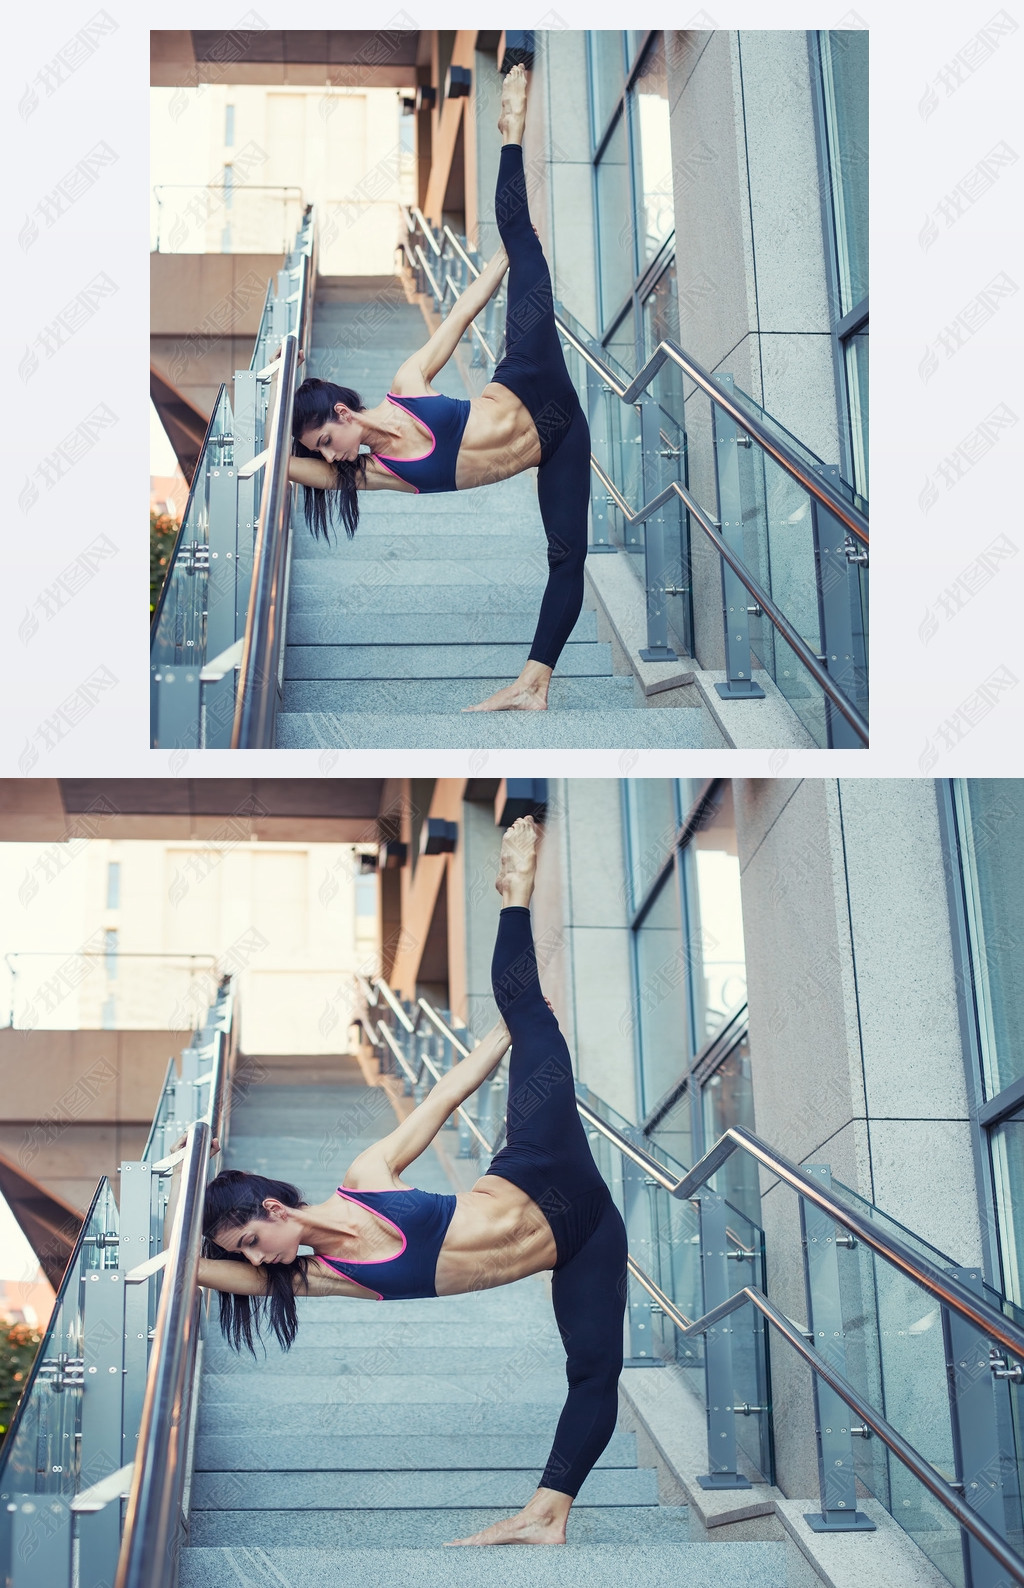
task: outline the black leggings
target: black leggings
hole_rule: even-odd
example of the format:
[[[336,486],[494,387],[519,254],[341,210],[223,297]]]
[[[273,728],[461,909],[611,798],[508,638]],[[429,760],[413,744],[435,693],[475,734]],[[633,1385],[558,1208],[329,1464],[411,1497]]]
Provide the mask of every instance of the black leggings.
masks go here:
[[[505,354],[491,378],[515,393],[533,418],[542,447],[538,478],[538,499],[547,541],[549,574],[529,659],[554,667],[582,609],[590,495],[590,440],[587,422],[567,371],[554,318],[551,278],[541,245],[530,224],[521,145],[509,144],[501,148],[495,203],[497,227],[509,259],[507,290]]]
[[[495,1156],[488,1170],[525,1190],[545,1213],[556,1239],[557,1260],[552,1277],[552,1296],[555,1316],[566,1352],[569,1390],[540,1485],[574,1496],[613,1435],[617,1414],[617,1385],[623,1363],[623,1323],[626,1295],[626,1237],[623,1221],[596,1166],[576,1104],[571,1060],[565,1041],[541,994],[529,909],[508,906],[501,911],[492,967],[494,998],[512,1036],[507,1115],[507,1145]]]

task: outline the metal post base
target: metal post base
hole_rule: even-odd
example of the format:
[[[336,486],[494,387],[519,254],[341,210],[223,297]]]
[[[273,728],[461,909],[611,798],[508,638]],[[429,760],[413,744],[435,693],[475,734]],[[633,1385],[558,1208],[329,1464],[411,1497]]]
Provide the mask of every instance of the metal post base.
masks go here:
[[[592,556],[596,554],[606,554],[617,553],[618,547],[609,543],[595,543],[588,546],[587,555]]]
[[[638,1358],[626,1358],[623,1362],[623,1368],[649,1368],[647,1367],[660,1368],[665,1367],[667,1364],[664,1360],[651,1357],[640,1357]]]
[[[724,1490],[747,1489],[752,1487],[751,1481],[741,1474],[725,1472],[698,1476],[696,1480],[701,1487],[706,1490]]]
[[[805,1513],[804,1518],[812,1531],[823,1533],[846,1531],[876,1531],[876,1524],[864,1513],[856,1512],[832,1512],[826,1517],[819,1513]]]
[[[762,699],[766,697],[763,689],[751,680],[730,680],[724,683],[718,682],[713,686],[721,698],[739,698]]]
[[[679,659],[676,652],[666,645],[642,648],[638,653],[641,659],[648,662],[675,661]]]

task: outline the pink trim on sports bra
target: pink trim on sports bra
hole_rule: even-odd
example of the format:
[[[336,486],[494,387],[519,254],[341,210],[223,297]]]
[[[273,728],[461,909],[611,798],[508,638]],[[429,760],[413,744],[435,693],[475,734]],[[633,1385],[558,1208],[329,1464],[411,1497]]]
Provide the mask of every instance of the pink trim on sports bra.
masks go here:
[[[371,453],[374,458],[384,466],[387,471],[397,478],[403,478],[393,470],[388,469],[386,459],[405,463],[422,461],[431,456],[436,447],[436,438],[430,426],[402,403],[401,399],[389,392],[385,395],[394,405],[398,406],[427,431],[431,439],[431,447],[424,453],[412,458],[400,458],[390,455]],[[420,494],[418,487],[414,486],[415,493]],[[413,482],[403,481],[408,484]]]
[[[336,1193],[355,1202],[375,1217],[389,1224],[402,1238],[401,1250],[388,1258],[363,1260],[347,1259],[336,1259],[335,1261],[357,1266],[365,1266],[372,1263],[393,1261],[402,1256],[407,1248],[407,1239],[404,1232],[391,1220],[387,1216],[368,1206],[358,1198],[341,1188],[337,1188]],[[318,1260],[332,1264],[332,1260],[319,1254],[314,1254]],[[383,1300],[381,1293],[374,1292],[378,1300]],[[370,1290],[373,1288],[365,1285],[364,1289]],[[396,1188],[378,1188],[382,1190]]]

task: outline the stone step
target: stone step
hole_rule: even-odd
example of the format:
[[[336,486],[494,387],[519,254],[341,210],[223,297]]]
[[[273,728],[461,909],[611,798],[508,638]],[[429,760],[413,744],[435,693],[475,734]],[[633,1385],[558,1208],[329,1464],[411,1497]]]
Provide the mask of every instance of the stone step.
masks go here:
[[[469,1380],[477,1377],[503,1382],[508,1373],[509,1352],[506,1344],[478,1347],[449,1344],[441,1358],[435,1349],[412,1346],[403,1337],[391,1338],[384,1323],[377,1344],[347,1347],[342,1351],[320,1345],[308,1346],[302,1351],[279,1353],[277,1345],[268,1346],[267,1366],[226,1347],[209,1351],[204,1367],[212,1394],[214,1381],[259,1376],[262,1384],[269,1369],[275,1377],[293,1378],[337,1374],[339,1378],[365,1375],[380,1379],[386,1376],[424,1378],[434,1374],[443,1361],[443,1376]],[[531,1359],[517,1369],[517,1377],[533,1386],[541,1385],[553,1393],[565,1392],[565,1354],[556,1333],[546,1338],[543,1348],[531,1338]]]
[[[518,668],[497,674],[460,678],[428,679],[403,677],[379,680],[284,679],[283,712],[412,715],[422,723],[430,713],[445,716],[452,725],[449,733],[442,732],[430,742],[439,749],[459,740],[461,709],[489,697],[517,677]],[[515,713],[518,717],[545,718],[549,724],[557,717],[582,712],[608,714],[627,712],[634,703],[634,680],[624,677],[556,677],[551,680],[548,712]],[[493,713],[507,718],[513,713]],[[471,719],[482,714],[468,713]]]
[[[279,1373],[276,1361],[272,1371],[264,1364],[255,1380],[247,1373],[224,1374],[204,1373],[202,1389],[203,1405],[238,1404],[251,1400],[257,1384],[259,1397],[269,1406],[297,1409],[298,1405],[332,1407],[349,1404],[400,1403],[405,1405],[450,1402],[454,1404],[493,1403],[505,1400],[524,1401],[560,1408],[566,1396],[565,1373],[526,1376],[513,1369],[461,1377],[447,1374],[442,1367],[428,1378],[393,1372],[369,1375],[343,1372],[335,1362],[329,1375]],[[272,1338],[268,1350],[277,1348]]]
[[[369,1548],[360,1551],[357,1563],[361,1588],[514,1588],[577,1588],[584,1583],[614,1588],[634,1582],[646,1588],[758,1588],[787,1588],[786,1546],[781,1543],[584,1544],[557,1549]],[[182,1551],[180,1588],[267,1588],[268,1583],[287,1584],[289,1588],[339,1588],[339,1555],[329,1548],[298,1549],[260,1546],[229,1550],[187,1548]]]
[[[474,617],[481,612],[481,586],[462,581],[449,587],[442,585],[391,584],[369,596],[366,585],[354,585],[339,577],[331,577],[328,564],[318,570],[311,562],[293,562],[289,600],[289,635],[292,612],[328,611],[341,616],[352,614],[364,615],[377,622],[382,633],[390,620],[410,614],[468,614]],[[540,583],[510,588],[501,597],[501,609],[504,614],[529,615],[529,633],[535,628],[543,591]]]
[[[292,557],[292,582],[315,579],[321,582],[323,599],[331,599],[333,584],[356,586],[362,591],[363,609],[375,609],[379,592],[381,607],[390,605],[385,596],[390,589],[407,585],[419,587],[461,585],[471,586],[477,590],[477,609],[492,591],[497,605],[499,593],[513,585],[537,591],[537,607],[546,582],[546,564],[535,557],[527,563],[520,555],[489,557],[475,564],[460,558],[434,558],[425,539],[421,538],[418,557],[358,564],[345,556],[350,547],[341,548],[335,560]]]
[[[367,1350],[382,1346],[446,1352],[454,1348],[487,1350],[503,1339],[503,1331],[494,1321],[456,1320],[445,1317],[442,1321],[393,1320],[391,1310],[395,1303],[389,1303],[383,1324],[374,1310],[367,1319],[356,1308],[343,1322],[318,1317],[312,1327],[300,1329],[288,1355],[305,1354],[312,1348],[326,1349]],[[532,1324],[530,1338],[531,1347],[558,1354],[562,1351],[561,1341],[549,1305],[546,1317],[543,1312]],[[205,1361],[212,1362],[215,1353],[235,1354],[218,1333],[207,1337]],[[501,1344],[504,1360],[508,1358],[507,1345]],[[439,1303],[454,1298],[436,1298]],[[328,1298],[311,1298],[317,1303]],[[247,1354],[241,1359],[251,1361]]]
[[[413,714],[405,710],[386,715],[374,710],[350,711],[298,710],[293,707],[278,714],[276,747],[313,749],[334,748],[442,749],[509,748],[609,749],[628,750],[717,747],[721,742],[709,717],[698,709],[627,710],[469,713],[458,712]]]
[[[301,1386],[296,1386],[296,1406],[302,1408],[302,1437],[395,1438],[461,1438],[480,1437],[515,1440],[537,1439],[550,1445],[557,1422],[557,1412],[548,1402],[485,1402],[450,1405],[442,1400],[429,1403],[338,1403],[323,1412],[303,1401]],[[196,1437],[273,1438],[282,1433],[279,1409],[263,1405],[253,1397],[236,1405],[208,1404],[201,1393]]]
[[[286,680],[452,680],[516,678],[526,658],[529,643],[497,644],[484,642],[455,644],[385,643],[385,631],[381,630],[381,643],[376,646],[296,644],[289,635],[284,674]],[[569,678],[612,678],[611,644],[594,642],[567,647],[559,661],[559,682]]]
[[[217,1472],[358,1471],[363,1472],[489,1470],[543,1470],[552,1440],[540,1434],[518,1439],[494,1435],[469,1435],[463,1432],[440,1435],[353,1436],[348,1432],[332,1435],[305,1433],[301,1435],[206,1434],[196,1437],[195,1471]],[[623,1432],[615,1434],[596,1465],[603,1468],[636,1468],[635,1435]]]
[[[319,600],[292,603],[288,619],[287,646],[347,644],[372,649],[379,646],[418,645],[448,645],[452,647],[481,643],[529,646],[535,633],[538,604],[520,612],[444,613],[433,610],[413,614],[386,612],[376,609],[345,614],[323,604],[323,592],[303,588],[302,595],[307,598],[319,595]],[[568,640],[568,648],[597,642],[597,621],[595,612],[583,612]],[[568,662],[568,649],[560,663],[560,671]]]
[[[468,1536],[509,1515],[499,1508],[412,1510],[398,1506],[375,1511],[326,1511],[306,1513],[273,1509],[261,1513],[259,1528],[263,1548],[308,1544],[335,1550],[400,1547],[412,1537],[423,1547],[438,1546],[453,1538]],[[567,1550],[590,1544],[688,1542],[691,1531],[687,1507],[601,1507],[579,1504],[573,1507],[568,1525]],[[253,1541],[253,1516],[250,1510],[197,1511],[191,1519],[190,1540],[193,1546],[246,1546]],[[594,1588],[605,1588],[605,1579],[597,1578]]]
[[[391,565],[428,558],[455,563],[465,562],[471,570],[519,559],[524,570],[534,579],[547,577],[547,546],[541,525],[514,523],[510,521],[499,525],[489,523],[487,533],[480,533],[476,522],[463,523],[459,532],[447,533],[448,517],[425,528],[420,522],[411,533],[404,523],[397,529],[393,522],[386,536],[357,533],[354,539],[336,550],[310,538],[297,537],[293,550],[293,563],[310,560],[338,567],[342,559],[354,578],[365,579],[390,570]]]
[[[507,1507],[518,1510],[543,1470],[543,1462],[533,1471],[440,1471],[351,1473],[347,1472],[194,1472],[191,1490],[191,1512],[222,1509],[260,1511],[269,1508],[294,1511],[384,1509],[391,1507],[410,1509]],[[579,1491],[581,1502],[604,1506],[657,1506],[657,1475],[654,1469],[637,1468],[628,1470],[594,1468]]]

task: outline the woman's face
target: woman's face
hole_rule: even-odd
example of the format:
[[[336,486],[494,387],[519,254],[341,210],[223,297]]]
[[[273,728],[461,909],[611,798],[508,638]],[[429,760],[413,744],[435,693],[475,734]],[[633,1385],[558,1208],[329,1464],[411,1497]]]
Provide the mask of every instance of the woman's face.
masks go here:
[[[256,1267],[271,1263],[291,1263],[297,1258],[299,1246],[303,1243],[303,1231],[295,1216],[296,1211],[270,1199],[266,1219],[253,1219],[240,1228],[223,1228],[214,1238],[216,1244],[228,1252],[238,1252]]]
[[[302,445],[311,451],[319,452],[324,459],[331,463],[338,461],[354,461],[358,454],[362,438],[360,427],[349,410],[341,404],[337,404],[332,418],[317,426],[309,427],[299,438]]]

